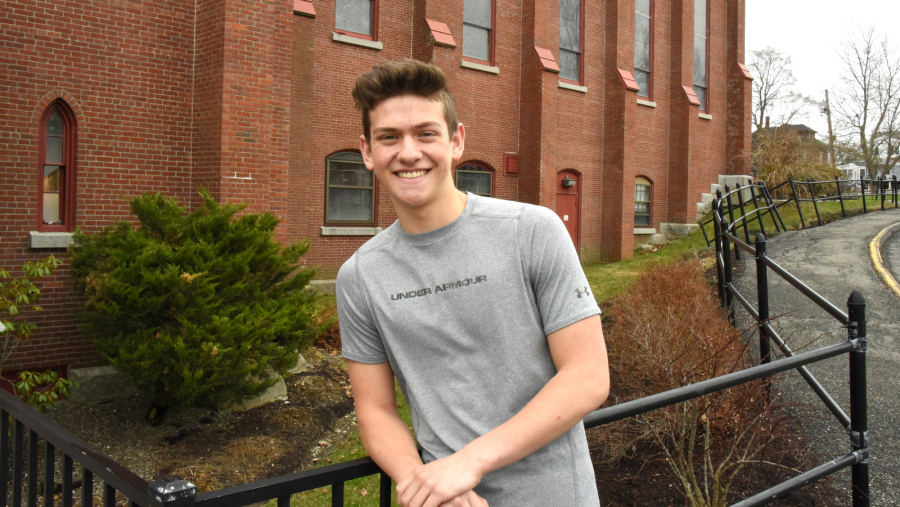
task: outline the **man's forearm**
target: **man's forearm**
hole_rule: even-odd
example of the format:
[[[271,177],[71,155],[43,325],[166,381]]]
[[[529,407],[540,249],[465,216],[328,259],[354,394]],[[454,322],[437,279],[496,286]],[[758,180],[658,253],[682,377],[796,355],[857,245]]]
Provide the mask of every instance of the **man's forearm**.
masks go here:
[[[370,456],[395,482],[399,482],[409,474],[411,470],[422,463],[409,428],[405,425],[396,412],[380,409],[372,409],[365,411],[357,411],[357,419],[363,444]]]

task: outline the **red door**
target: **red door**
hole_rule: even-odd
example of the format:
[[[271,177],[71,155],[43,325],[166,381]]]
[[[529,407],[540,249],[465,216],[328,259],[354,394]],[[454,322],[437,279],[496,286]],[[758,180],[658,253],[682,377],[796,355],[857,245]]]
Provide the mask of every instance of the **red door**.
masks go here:
[[[557,191],[556,212],[564,223],[577,250],[579,248],[580,216],[580,190],[581,186],[580,175],[573,171],[569,170],[565,170],[558,173],[557,182]]]

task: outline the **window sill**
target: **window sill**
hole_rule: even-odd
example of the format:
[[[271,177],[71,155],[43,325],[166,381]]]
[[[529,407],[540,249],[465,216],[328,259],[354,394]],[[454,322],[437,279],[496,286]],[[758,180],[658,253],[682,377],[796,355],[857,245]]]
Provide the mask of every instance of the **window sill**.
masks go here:
[[[499,67],[491,66],[477,63],[465,60],[461,60],[461,67],[493,74],[499,74]]]
[[[74,244],[73,237],[73,233],[69,232],[47,232],[29,231],[29,247],[32,249],[66,248]]]
[[[634,228],[634,230],[633,234],[638,235],[649,235],[656,234],[656,229],[654,228]]]
[[[712,120],[713,118],[711,114],[701,113],[699,113],[699,118],[701,119],[708,120]]]
[[[323,226],[320,228],[321,236],[374,236],[383,231],[383,228],[379,227],[367,227],[363,226],[359,227],[345,227]]]
[[[383,42],[368,40],[336,33],[332,33],[332,41],[353,45],[379,50],[383,49]]]
[[[652,108],[656,108],[657,106],[656,102],[642,99],[637,99],[637,104],[643,106]]]
[[[575,91],[582,93],[587,93],[588,89],[586,86],[582,86],[569,83],[561,81],[558,81],[558,87],[564,89]]]

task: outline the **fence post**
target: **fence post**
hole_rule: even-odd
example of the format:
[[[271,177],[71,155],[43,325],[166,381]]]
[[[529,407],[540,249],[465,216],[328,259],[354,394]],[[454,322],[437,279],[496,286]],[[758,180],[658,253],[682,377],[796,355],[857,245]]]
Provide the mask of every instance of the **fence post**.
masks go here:
[[[847,217],[844,203],[840,185],[840,181],[836,175],[835,180],[836,185],[837,189],[837,192],[842,211],[842,216]]]
[[[759,318],[758,319],[759,342],[760,348],[760,364],[765,364],[771,362],[771,353],[769,340],[763,329],[763,325],[769,320],[769,308],[767,274],[767,267],[763,259],[766,257],[766,249],[767,241],[764,233],[758,233],[755,243],[756,253],[757,285]],[[771,396],[771,383],[769,379],[764,380],[767,396]]]
[[[866,355],[867,343],[866,336],[865,299],[859,291],[854,290],[848,298],[848,315],[849,319],[848,332],[849,340],[857,339],[857,346],[849,353],[850,393],[850,410],[851,422],[850,427],[851,449],[861,455],[860,461],[852,466],[852,507],[869,507],[869,448],[867,428]]]
[[[725,196],[727,201],[728,207],[729,220],[731,224],[735,224],[734,213],[734,208],[732,202],[732,198],[730,190],[728,185],[725,185],[725,189],[726,193]],[[741,254],[738,246],[736,244],[734,250],[734,256],[735,260],[741,260]],[[728,227],[723,228],[723,233],[728,231]],[[728,248],[723,251],[728,252]]]
[[[805,230],[805,220],[802,212],[800,200],[796,188],[795,183],[790,175],[789,180],[796,206],[797,206],[798,212],[801,222],[801,228]]]
[[[728,316],[731,323],[735,324],[735,313],[733,301],[733,296],[729,288],[733,280],[732,263],[729,251],[729,240],[726,234],[729,228],[728,219],[723,217],[722,222],[722,246],[724,266],[724,282],[725,306],[728,312]]]
[[[818,224],[820,227],[822,224],[821,217],[818,209],[817,202],[817,197],[814,191],[812,183],[808,177],[807,179],[807,183],[811,198],[813,203],[817,218]]]
[[[895,205],[895,209],[896,208],[898,207],[897,196],[897,180],[896,175],[892,175],[891,188],[893,201]]]
[[[158,479],[147,485],[147,492],[151,500],[152,507],[189,507],[194,505],[196,494],[196,486],[188,481],[175,476],[168,476],[161,479]]]
[[[743,228],[744,230],[745,242],[749,244],[750,242],[746,215],[743,196],[743,192],[740,183],[736,183],[736,186],[738,199],[741,217],[743,217],[742,222]],[[752,194],[752,187],[748,187],[751,191]]]
[[[865,183],[864,179],[861,175],[860,178],[860,185],[863,208],[864,213],[867,213],[866,195],[865,190]]]
[[[886,193],[885,190],[885,180],[884,176],[880,176],[878,181],[878,185],[880,196],[880,200],[881,210],[884,210]]]
[[[760,230],[765,234],[764,218],[764,214],[760,213],[759,204],[756,194],[757,189],[760,190],[763,202],[766,202],[766,199],[763,186],[751,185],[750,187],[751,191],[750,193],[756,212],[756,217],[760,227]],[[778,230],[778,225],[773,215],[773,222],[775,223],[776,231]],[[771,216],[771,208],[768,208],[768,209]]]
[[[724,278],[723,268],[724,258],[728,255],[723,255],[722,248],[722,239],[720,219],[723,219],[720,215],[721,211],[721,190],[716,190],[717,197],[713,204],[714,239],[716,251],[716,268],[718,282],[720,302],[723,308],[726,306]]]

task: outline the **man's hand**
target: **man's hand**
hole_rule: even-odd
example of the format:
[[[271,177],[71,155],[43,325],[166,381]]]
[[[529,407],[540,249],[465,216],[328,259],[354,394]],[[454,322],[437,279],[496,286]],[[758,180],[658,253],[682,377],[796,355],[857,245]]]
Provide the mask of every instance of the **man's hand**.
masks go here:
[[[397,484],[397,494],[398,500],[403,507],[436,507],[444,505],[453,506],[482,505],[478,504],[465,503],[466,492],[470,492],[481,480],[484,474],[477,471],[474,461],[467,459],[463,450],[450,456],[414,468],[408,476]]]
[[[441,504],[440,507],[489,507],[487,501],[479,496],[474,491],[470,491],[450,501]]]

